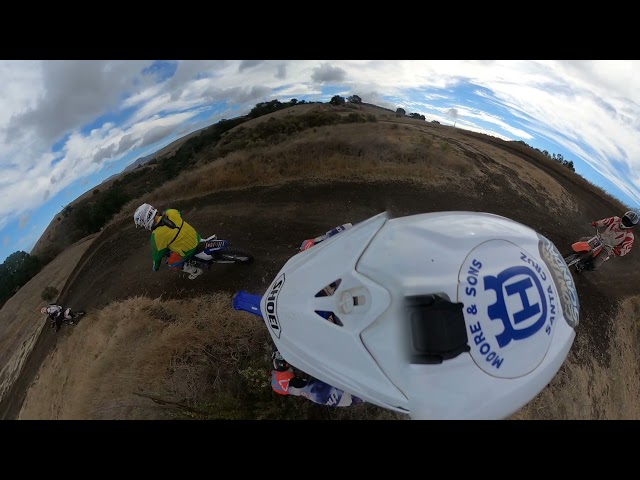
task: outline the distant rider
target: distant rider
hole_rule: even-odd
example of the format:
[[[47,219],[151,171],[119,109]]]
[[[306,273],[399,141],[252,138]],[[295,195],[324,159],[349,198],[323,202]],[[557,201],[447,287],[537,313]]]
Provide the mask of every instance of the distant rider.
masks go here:
[[[196,230],[182,218],[182,212],[175,209],[168,209],[160,213],[150,204],[144,203],[134,212],[134,221],[136,228],[140,226],[152,232],[151,243],[153,262],[152,269],[157,272],[163,259],[167,253],[171,252],[167,261],[168,266],[173,270],[189,273],[189,279],[194,279],[202,273],[202,269],[188,264],[187,260],[195,254],[199,245],[201,238]]]
[[[592,228],[607,227],[600,233],[606,243],[614,247],[612,255],[621,257],[629,253],[632,247],[634,240],[633,228],[638,224],[639,215],[634,211],[628,211],[621,217],[615,216],[604,218],[591,223]],[[587,270],[594,271],[601,266],[603,262],[610,258],[605,255],[600,254],[586,265]],[[588,237],[583,237],[583,241],[588,240]]]
[[[49,306],[43,307],[40,310],[42,314],[46,314],[51,323],[53,327],[57,326],[63,320],[68,320],[70,325],[74,324],[74,323],[70,314],[70,308],[63,312],[63,307],[59,305],[55,304],[49,304]]]

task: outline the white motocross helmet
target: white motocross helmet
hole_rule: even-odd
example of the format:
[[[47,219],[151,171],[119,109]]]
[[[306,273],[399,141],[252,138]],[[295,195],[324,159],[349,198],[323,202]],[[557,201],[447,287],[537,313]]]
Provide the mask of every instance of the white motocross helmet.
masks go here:
[[[630,229],[636,226],[639,220],[639,216],[637,212],[633,211],[628,211],[622,216],[621,221],[620,228],[625,229]]]
[[[134,221],[136,228],[139,226],[151,231],[158,211],[156,208],[146,203],[144,203],[135,210],[134,217]]]
[[[414,419],[505,419],[531,401],[552,380],[570,351],[579,319],[579,302],[573,279],[560,253],[548,239],[526,226],[498,215],[472,212],[431,213],[391,219],[385,211],[289,259],[261,299],[260,309],[275,345],[287,362],[312,376],[381,407],[408,414]]]

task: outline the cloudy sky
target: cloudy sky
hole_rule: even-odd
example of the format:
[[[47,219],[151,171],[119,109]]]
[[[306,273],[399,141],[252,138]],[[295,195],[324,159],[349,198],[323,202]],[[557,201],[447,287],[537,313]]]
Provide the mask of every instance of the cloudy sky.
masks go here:
[[[636,209],[640,204],[640,61],[366,61],[327,60],[109,61],[46,61],[0,61],[0,187],[0,262],[17,249],[29,252],[51,220],[65,205],[142,156],[150,154],[183,135],[223,119],[245,114],[258,103],[275,99],[285,102],[292,99],[327,102],[335,95],[358,95],[366,102],[425,115],[427,119],[512,140],[522,140],[535,147],[574,161],[576,171]]]

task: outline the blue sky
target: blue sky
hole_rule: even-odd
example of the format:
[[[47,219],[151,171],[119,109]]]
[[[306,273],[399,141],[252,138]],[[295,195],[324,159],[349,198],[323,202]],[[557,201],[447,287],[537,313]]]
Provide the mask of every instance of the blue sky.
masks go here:
[[[328,102],[333,95],[359,95],[364,102],[424,115],[426,119],[511,140],[522,140],[532,146],[573,160],[577,172],[635,209],[640,206],[640,61],[496,61],[338,60],[74,61],[0,61],[0,163],[3,173],[0,180],[0,262],[17,249],[29,252],[51,220],[70,202],[142,156],[152,153],[183,135],[217,121],[246,113],[258,103],[275,99],[286,101],[292,99]]]

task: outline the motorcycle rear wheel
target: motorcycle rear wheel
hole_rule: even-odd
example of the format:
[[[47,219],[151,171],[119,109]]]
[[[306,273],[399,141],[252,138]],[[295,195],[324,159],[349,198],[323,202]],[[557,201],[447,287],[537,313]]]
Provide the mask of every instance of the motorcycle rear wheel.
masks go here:
[[[254,261],[254,257],[248,253],[240,250],[225,250],[216,254],[215,261],[218,263],[232,263],[249,264]]]

